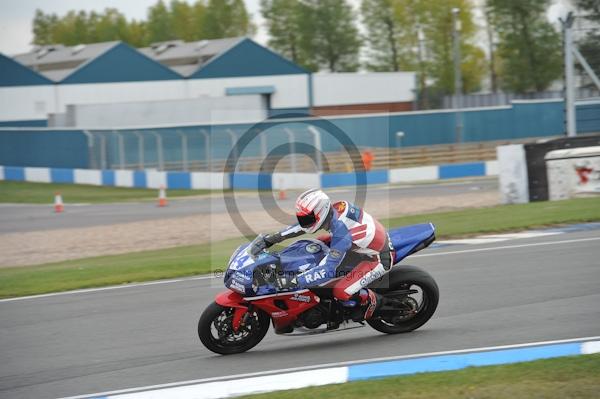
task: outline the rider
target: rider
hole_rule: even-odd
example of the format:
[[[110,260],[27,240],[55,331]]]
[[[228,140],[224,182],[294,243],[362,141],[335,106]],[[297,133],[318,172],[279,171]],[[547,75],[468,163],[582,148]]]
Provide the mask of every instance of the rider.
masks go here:
[[[384,297],[365,287],[372,282],[381,277],[390,270],[393,256],[388,234],[380,222],[361,209],[346,201],[340,201],[333,204],[328,196],[320,189],[311,189],[301,194],[296,201],[296,214],[299,224],[292,225],[277,233],[259,236],[252,250],[254,254],[284,240],[323,229],[329,232],[328,236],[318,238],[329,243],[330,252],[317,266],[298,275],[292,285],[302,288],[321,287],[325,286],[333,288],[333,294],[344,306],[353,307],[352,317],[354,321],[368,320],[381,306]]]

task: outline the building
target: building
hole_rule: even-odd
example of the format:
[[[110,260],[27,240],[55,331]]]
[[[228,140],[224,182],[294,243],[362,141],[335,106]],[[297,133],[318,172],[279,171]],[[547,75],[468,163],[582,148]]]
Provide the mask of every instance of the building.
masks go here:
[[[146,120],[151,124],[237,122],[272,116],[400,111],[412,109],[416,76],[412,72],[386,73],[313,74],[265,47],[246,37],[191,42],[173,41],[158,43],[146,48],[136,49],[122,42],[110,42],[71,46],[56,45],[39,47],[28,53],[9,58],[3,55],[0,59],[3,74],[0,78],[0,125],[46,125],[49,119],[51,125],[87,127],[127,126],[138,125]],[[206,110],[202,115],[184,111],[186,107]],[[257,112],[235,112],[250,109]]]

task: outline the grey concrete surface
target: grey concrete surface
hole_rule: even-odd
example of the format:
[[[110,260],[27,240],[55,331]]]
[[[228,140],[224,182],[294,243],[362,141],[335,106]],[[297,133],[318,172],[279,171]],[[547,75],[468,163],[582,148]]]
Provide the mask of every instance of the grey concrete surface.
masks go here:
[[[61,214],[54,214],[50,198],[49,205],[0,204],[0,233],[10,233],[94,226],[188,216],[192,215],[227,212],[222,198],[203,198],[197,197],[189,199],[171,199],[168,207],[158,208],[154,202],[84,205],[69,205],[68,198],[63,198],[66,202],[66,211]],[[369,187],[367,193],[369,198],[385,197],[392,196],[396,198],[408,197],[441,196],[473,192],[498,192],[497,178],[486,178],[451,182],[397,186]],[[264,209],[255,193],[240,193],[237,201],[239,208],[248,211]],[[346,189],[331,190],[333,199],[354,199],[354,193]],[[287,200],[276,202],[286,210],[292,209],[295,192],[290,192]]]
[[[99,392],[234,374],[369,358],[600,335],[600,234],[597,230],[536,238],[506,241],[487,245],[460,245],[426,250],[406,261],[429,271],[439,283],[441,294],[440,305],[432,320],[416,332],[388,337],[367,327],[343,332],[301,337],[281,337],[269,332],[263,342],[247,353],[230,356],[218,356],[206,350],[198,340],[196,332],[197,321],[203,309],[222,288],[220,279],[190,280],[173,283],[0,302],[0,398],[49,398]],[[472,252],[480,248],[499,248],[480,252]],[[548,245],[523,246],[523,244],[553,243]]]

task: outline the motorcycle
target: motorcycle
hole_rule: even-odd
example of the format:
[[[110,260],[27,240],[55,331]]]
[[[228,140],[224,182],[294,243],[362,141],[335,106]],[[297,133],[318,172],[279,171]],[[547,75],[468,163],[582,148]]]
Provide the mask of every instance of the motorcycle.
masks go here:
[[[352,308],[341,304],[332,294],[332,289],[320,287],[308,289],[291,288],[289,283],[297,274],[305,272],[316,266],[328,254],[329,248],[325,242],[314,239],[300,239],[279,252],[263,250],[257,256],[250,253],[255,241],[241,245],[230,258],[224,279],[227,290],[217,295],[214,301],[203,311],[198,324],[199,339],[209,350],[222,355],[242,353],[256,346],[265,336],[272,321],[276,332],[291,331],[282,335],[294,335],[326,333],[364,326],[364,321],[352,326]],[[384,304],[366,323],[377,331],[389,334],[410,332],[424,325],[435,312],[439,299],[439,289],[434,279],[426,271],[414,266],[397,265],[405,258],[429,246],[435,239],[435,226],[429,223],[403,227],[388,231],[393,251],[393,265],[388,273],[367,286],[386,298]]]

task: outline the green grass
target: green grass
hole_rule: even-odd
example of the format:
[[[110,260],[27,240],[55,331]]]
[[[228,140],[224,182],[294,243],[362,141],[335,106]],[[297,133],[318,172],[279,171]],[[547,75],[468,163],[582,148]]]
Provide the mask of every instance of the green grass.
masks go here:
[[[65,203],[103,203],[150,200],[156,200],[159,191],[155,189],[127,188],[101,186],[66,184],[20,182],[8,181],[0,181],[0,203],[52,204],[54,200],[54,196],[56,192],[60,192]],[[209,193],[209,190],[168,190],[168,197],[178,197],[198,195]]]
[[[0,298],[28,295],[83,288],[194,275],[208,273],[214,269],[223,268],[235,248],[244,239],[240,238],[211,244],[199,245],[73,260],[41,265],[0,268]],[[402,217],[384,221],[389,226],[394,227],[431,221],[437,225],[439,239],[489,232],[508,231],[567,223],[600,221],[600,198],[586,198],[555,202],[542,202],[519,205],[513,205]]]
[[[537,202],[525,204],[506,205],[457,211],[407,216],[395,218],[385,221],[387,226],[397,226],[414,224],[429,221],[437,226],[437,238],[444,238],[471,235],[484,233],[513,231],[523,229],[573,223],[600,221],[600,197],[557,201]]]
[[[595,354],[543,360],[509,365],[469,368],[457,371],[419,374],[412,376],[398,377],[284,391],[243,397],[249,399],[293,399],[307,397],[314,399],[362,399],[366,397],[372,399],[426,399],[433,398],[456,399],[534,398],[555,399],[570,398],[591,399],[600,397],[600,354]]]
[[[0,298],[29,295],[111,285],[203,274],[222,270],[234,249],[244,240],[240,238],[216,243],[123,254],[79,259],[33,266],[1,268],[0,273]]]

